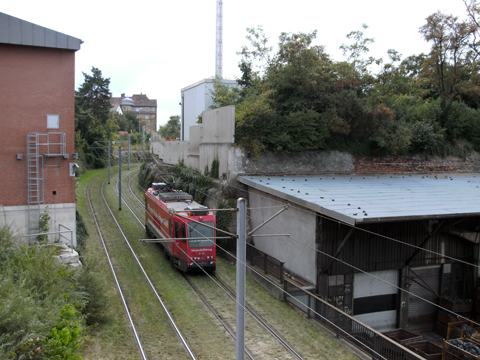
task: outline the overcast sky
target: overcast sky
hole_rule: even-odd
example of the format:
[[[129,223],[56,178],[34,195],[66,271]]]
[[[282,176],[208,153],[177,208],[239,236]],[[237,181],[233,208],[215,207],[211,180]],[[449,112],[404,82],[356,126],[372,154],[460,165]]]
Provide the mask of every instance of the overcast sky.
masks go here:
[[[124,1],[86,0],[80,1],[28,0],[24,1],[9,1],[2,4],[0,11],[27,21],[79,38],[84,41],[76,55],[75,85],[77,90],[84,79],[82,72],[90,73],[92,66],[99,68],[105,77],[111,79],[110,90],[115,96],[144,93],[151,99],[157,99],[158,109],[158,126],[166,123],[171,115],[180,115],[180,89],[215,74],[216,0],[164,0]],[[369,26],[366,36],[375,38],[375,43],[370,48],[372,56],[387,58],[387,50],[393,48],[405,56],[429,51],[430,45],[424,42],[417,29],[425,23],[425,18],[438,10],[465,18],[465,6],[462,0],[405,0],[401,1],[381,0],[327,0],[223,0],[224,53],[223,72],[224,78],[233,79],[240,76],[237,66],[240,58],[236,53],[240,51],[242,45],[248,45],[246,28],[262,25],[271,45],[276,45],[281,32],[308,32],[318,30],[316,45],[326,45],[326,51],[336,60],[344,59],[338,46],[347,42],[346,34],[353,30],[358,30],[364,22]]]

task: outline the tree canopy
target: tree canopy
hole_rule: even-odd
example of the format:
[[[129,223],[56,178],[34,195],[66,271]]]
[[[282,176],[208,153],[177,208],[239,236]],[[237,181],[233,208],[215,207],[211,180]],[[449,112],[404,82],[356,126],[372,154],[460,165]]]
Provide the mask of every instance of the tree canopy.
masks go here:
[[[180,123],[180,116],[176,115],[174,116],[170,116],[170,118],[166,125],[160,127],[158,131],[158,134],[162,137],[166,139],[175,139],[180,137],[181,124]]]
[[[333,61],[322,46],[316,44],[317,32],[305,33],[281,33],[275,53],[260,27],[247,29],[247,39],[251,45],[242,47],[239,67],[242,74],[237,88],[228,88],[217,83],[212,94],[215,106],[236,105],[236,141],[255,154],[266,151],[344,150],[359,154],[376,154],[395,155],[421,152],[442,155],[453,154],[462,155],[473,149],[480,151],[480,79],[479,74],[480,36],[480,7],[476,0],[464,0],[467,15],[465,20],[439,12],[430,15],[418,33],[432,45],[429,54],[412,55],[405,58],[395,50],[389,48],[387,61],[369,56],[369,47],[375,40],[367,35],[368,25],[347,34],[347,44],[340,45],[346,61]]]
[[[102,73],[98,68],[92,67],[92,75],[84,73],[84,82],[79,88],[75,95],[75,134],[76,150],[82,157],[87,166],[95,168],[105,166],[107,156],[106,143],[119,129],[114,116],[110,111],[111,106],[110,101],[110,93],[109,89],[110,79],[103,78]]]

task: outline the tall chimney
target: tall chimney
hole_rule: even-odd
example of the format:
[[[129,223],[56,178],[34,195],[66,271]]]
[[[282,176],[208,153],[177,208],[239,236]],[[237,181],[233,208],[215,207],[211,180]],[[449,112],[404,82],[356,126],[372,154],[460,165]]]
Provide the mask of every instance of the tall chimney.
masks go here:
[[[223,0],[217,0],[216,11],[216,66],[215,75],[221,79],[223,78],[223,10],[222,8],[223,4]]]

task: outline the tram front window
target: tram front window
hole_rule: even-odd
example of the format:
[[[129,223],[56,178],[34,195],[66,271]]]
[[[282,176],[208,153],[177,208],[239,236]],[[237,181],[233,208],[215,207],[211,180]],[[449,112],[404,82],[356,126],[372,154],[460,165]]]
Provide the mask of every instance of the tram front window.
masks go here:
[[[215,231],[200,224],[191,222],[192,223],[188,223],[188,237],[196,239],[188,239],[190,248],[210,247],[214,246],[215,242],[214,238],[215,234]],[[211,222],[205,222],[206,225],[213,227],[215,223]]]

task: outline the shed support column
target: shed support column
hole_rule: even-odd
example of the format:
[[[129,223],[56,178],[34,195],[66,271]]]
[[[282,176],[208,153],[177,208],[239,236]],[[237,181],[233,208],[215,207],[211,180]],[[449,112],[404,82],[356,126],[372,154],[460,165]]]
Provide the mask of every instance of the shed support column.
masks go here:
[[[408,315],[409,295],[406,291],[408,291],[410,286],[409,279],[409,267],[405,265],[400,271],[400,288],[405,291],[400,291],[399,298],[399,315],[398,313],[399,321],[399,328],[406,328],[408,325]]]
[[[352,227],[340,244],[334,256],[330,261],[328,265],[323,269],[322,268],[322,273],[327,273],[327,272],[333,264],[338,257],[343,247],[351,236],[354,230],[354,228]]]

